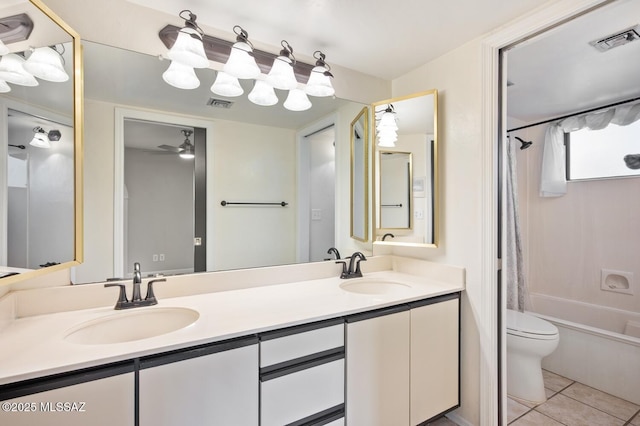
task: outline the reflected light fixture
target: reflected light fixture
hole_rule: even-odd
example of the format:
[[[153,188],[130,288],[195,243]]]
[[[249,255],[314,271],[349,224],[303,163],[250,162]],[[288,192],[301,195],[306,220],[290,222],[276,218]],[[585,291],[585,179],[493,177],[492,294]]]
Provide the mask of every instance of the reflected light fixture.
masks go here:
[[[384,109],[376,127],[376,131],[378,138],[378,145],[382,147],[394,147],[397,140],[397,132],[398,128],[394,108],[392,104],[389,104],[385,110]]]
[[[233,45],[227,61],[223,67],[223,71],[232,76],[241,79],[252,79],[258,77],[261,72],[254,57],[252,44],[248,39],[248,33],[241,27],[237,25],[232,28],[236,36],[236,41]]]
[[[283,105],[285,108],[291,111],[301,111],[308,110],[312,105],[305,92],[301,89],[296,88],[291,90],[290,90],[286,100]]]
[[[164,81],[174,87],[187,90],[194,89],[200,86],[200,82],[195,73],[194,68],[174,60],[171,63],[166,71],[161,75]]]
[[[179,156],[184,159],[193,159],[195,156],[195,152],[194,147],[190,141],[189,138],[194,131],[188,130],[181,130],[185,137],[185,141],[179,146],[180,151],[179,152]]]
[[[242,95],[244,91],[239,82],[237,78],[232,76],[228,74],[223,71],[218,71],[216,78],[210,90],[214,93],[222,96],[231,97],[236,97]]]
[[[317,97],[322,97],[333,96],[335,92],[330,80],[333,76],[330,71],[330,66],[325,63],[325,54],[320,51],[316,51],[313,56],[317,59],[316,63],[310,74],[309,79],[305,88],[305,92],[309,95]]]
[[[0,93],[6,93],[11,91],[11,87],[3,80],[0,80]]]
[[[0,60],[0,79],[8,83],[25,86],[37,86],[39,83],[33,75],[26,71],[23,65],[25,63],[25,59],[19,55],[14,53],[10,53],[3,56]]]
[[[59,141],[61,137],[61,132],[58,130],[51,130],[50,132],[46,132],[42,127],[38,126],[33,129],[34,135],[29,145],[40,148],[50,148],[50,144],[49,141]]]
[[[47,46],[34,49],[29,57],[23,64],[24,69],[32,75],[43,80],[54,82],[64,82],[70,79],[64,68],[64,60],[62,56],[65,47],[61,45],[63,50],[60,53],[55,46]]]

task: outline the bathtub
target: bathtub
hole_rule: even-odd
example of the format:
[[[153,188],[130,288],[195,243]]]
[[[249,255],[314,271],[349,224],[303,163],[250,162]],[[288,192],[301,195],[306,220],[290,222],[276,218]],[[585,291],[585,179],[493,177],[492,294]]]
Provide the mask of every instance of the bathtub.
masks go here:
[[[559,331],[560,337],[558,348],[542,362],[543,368],[563,376],[637,404],[640,404],[640,321],[640,313],[616,309],[539,294],[530,294],[531,310],[528,312],[555,324]]]

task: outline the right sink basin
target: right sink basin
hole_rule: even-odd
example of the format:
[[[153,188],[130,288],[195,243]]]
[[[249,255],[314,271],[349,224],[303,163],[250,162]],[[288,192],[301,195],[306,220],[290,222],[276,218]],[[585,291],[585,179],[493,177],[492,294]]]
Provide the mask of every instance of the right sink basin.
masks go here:
[[[411,290],[411,285],[394,281],[384,280],[375,280],[363,278],[345,282],[339,285],[341,289],[348,292],[355,293],[372,295],[393,294],[402,294]]]

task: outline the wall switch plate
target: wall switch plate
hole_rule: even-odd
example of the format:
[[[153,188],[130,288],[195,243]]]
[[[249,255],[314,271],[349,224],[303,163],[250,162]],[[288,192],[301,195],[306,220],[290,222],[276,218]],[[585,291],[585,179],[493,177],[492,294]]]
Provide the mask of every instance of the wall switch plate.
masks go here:
[[[321,220],[322,218],[322,210],[320,209],[312,209],[311,212],[311,219],[314,220]]]
[[[153,262],[157,262],[158,260],[158,254],[153,254],[152,257]]]
[[[165,261],[165,254],[160,254],[159,257],[159,261]]]

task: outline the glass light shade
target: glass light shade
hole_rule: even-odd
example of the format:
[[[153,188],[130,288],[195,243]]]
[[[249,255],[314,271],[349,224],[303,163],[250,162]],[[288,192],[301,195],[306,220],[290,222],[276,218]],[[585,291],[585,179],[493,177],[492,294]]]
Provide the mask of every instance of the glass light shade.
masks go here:
[[[162,75],[164,81],[173,86],[180,89],[194,89],[200,86],[200,82],[195,73],[194,69],[177,61],[172,61],[168,69]]]
[[[3,80],[9,83],[25,86],[36,86],[39,84],[35,77],[26,71],[23,66],[25,61],[22,57],[12,53],[5,55],[0,59],[0,80]]]
[[[0,40],[0,56],[8,54],[10,51],[8,47]]]
[[[195,157],[193,144],[192,146],[191,144],[185,142],[178,147],[182,150],[179,152],[179,156],[184,159],[192,159]]]
[[[285,56],[278,56],[274,61],[271,69],[266,79],[267,82],[277,89],[284,90],[296,89],[298,83],[295,77],[291,59]]]
[[[211,87],[211,91],[216,94],[227,97],[234,97],[242,95],[244,91],[239,82],[238,79],[222,71],[219,71],[213,84]]]
[[[42,148],[50,148],[50,144],[49,142],[46,134],[41,132],[36,132],[38,133],[35,133],[33,138],[30,143],[30,145],[35,147]]]
[[[69,77],[64,68],[61,55],[56,51],[49,47],[41,47],[35,49],[23,64],[24,69],[34,76],[43,80],[54,82],[63,82],[68,81]]]
[[[6,93],[11,91],[11,87],[5,82],[6,81],[0,80],[0,93]]]
[[[287,98],[283,104],[286,109],[293,111],[303,111],[309,109],[312,105],[306,94],[303,90],[299,89],[294,89],[289,91]]]
[[[395,131],[398,130],[397,121],[396,123],[395,117],[393,113],[386,112],[382,114],[380,121],[377,128],[379,131],[383,129],[391,129]]]
[[[250,45],[244,42],[236,42],[232,47],[230,55],[222,70],[232,76],[241,79],[252,79],[258,77],[261,72],[253,56],[248,53],[253,51]]]
[[[271,106],[277,104],[279,100],[275,93],[274,89],[271,85],[266,82],[262,80],[256,80],[254,87],[250,93],[249,92],[248,98],[251,102],[257,105],[264,106]]]
[[[174,44],[168,52],[167,56],[174,61],[176,61],[194,68],[207,68],[210,64],[205,52],[201,36],[194,28],[184,27],[178,32],[178,36]]]
[[[334,95],[335,91],[331,83],[330,77],[324,74],[326,70],[323,66],[317,66],[312,69],[308,81],[305,87],[305,92],[309,95],[319,97],[325,97]]]

